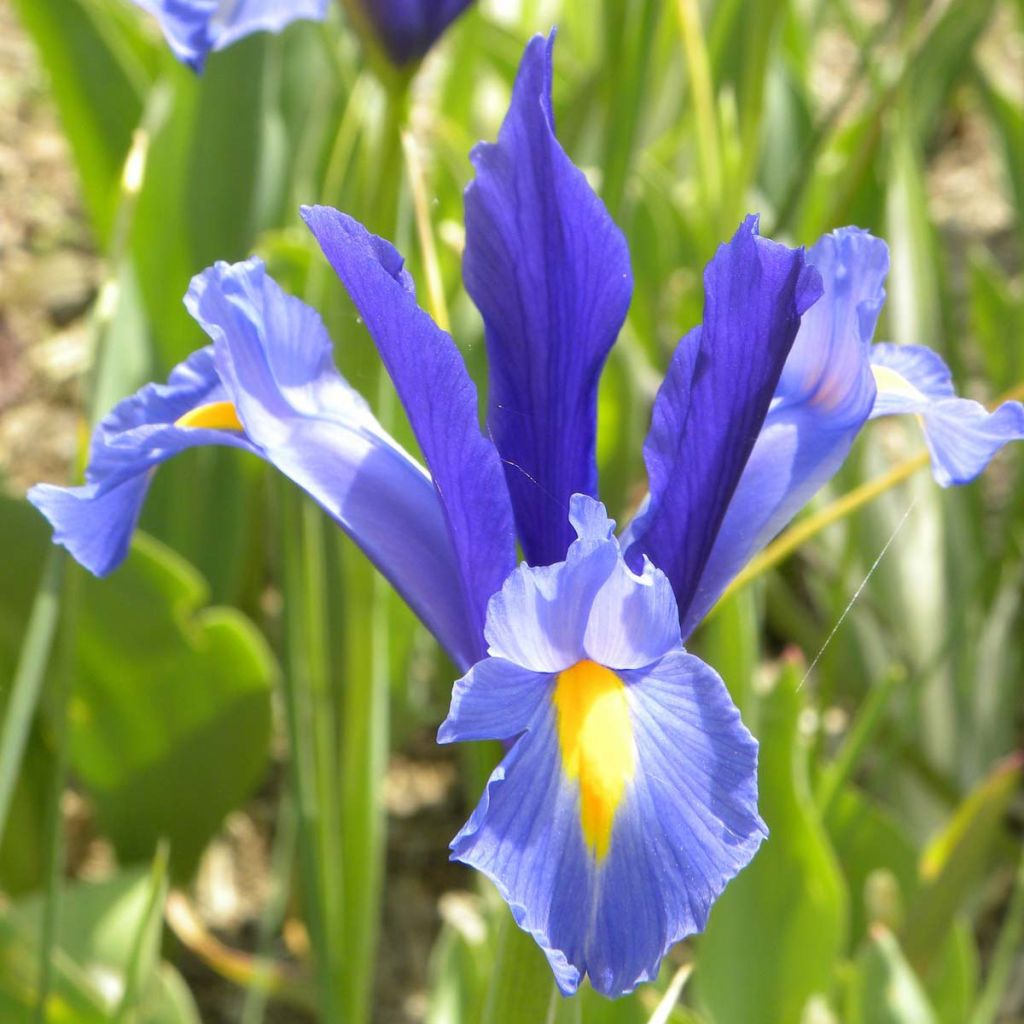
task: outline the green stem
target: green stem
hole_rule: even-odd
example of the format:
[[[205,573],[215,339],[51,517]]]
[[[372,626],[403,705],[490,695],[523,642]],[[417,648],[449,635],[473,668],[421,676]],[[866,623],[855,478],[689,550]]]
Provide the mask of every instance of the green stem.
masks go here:
[[[988,977],[970,1020],[970,1024],[993,1024],[997,1021],[1003,996],[1010,981],[1014,963],[1024,941],[1024,852],[1019,862],[1014,888],[991,960]]]
[[[281,482],[282,509],[281,526],[283,560],[285,669],[283,687],[290,751],[290,773],[297,816],[302,869],[302,889],[315,960],[318,998],[323,1022],[342,1021],[344,967],[336,922],[338,892],[331,876],[341,871],[340,852],[330,847],[325,787],[334,774],[329,754],[324,748],[325,730],[330,731],[334,718],[322,707],[324,652],[318,645],[322,629],[325,595],[315,587],[323,569],[319,546],[311,542],[305,499]]]
[[[26,631],[12,685],[10,698],[0,737],[0,844],[2,842],[27,740],[44,681],[60,610],[60,593],[65,563],[64,551],[53,548],[48,553]]]
[[[825,819],[837,795],[852,776],[868,743],[875,734],[882,720],[882,715],[896,689],[906,681],[906,675],[902,667],[896,667],[887,673],[878,685],[871,689],[836,757],[820,777],[815,795],[820,817]]]

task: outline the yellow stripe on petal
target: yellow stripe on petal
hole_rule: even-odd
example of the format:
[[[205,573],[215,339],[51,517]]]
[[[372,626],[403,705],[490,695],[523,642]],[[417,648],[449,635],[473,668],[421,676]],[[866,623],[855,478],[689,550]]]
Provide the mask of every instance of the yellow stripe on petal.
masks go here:
[[[239,418],[233,403],[229,401],[218,401],[199,406],[183,415],[173,423],[175,427],[227,430],[243,432],[244,428]]]
[[[569,779],[578,782],[581,800],[581,826],[587,844],[599,861],[607,854],[616,812],[635,769],[635,749],[625,685],[614,672],[592,661],[584,660],[559,674],[554,694],[559,742],[564,772]]]
[[[927,397],[895,370],[885,366],[873,365],[872,372],[879,393],[889,394],[915,401],[927,401]]]

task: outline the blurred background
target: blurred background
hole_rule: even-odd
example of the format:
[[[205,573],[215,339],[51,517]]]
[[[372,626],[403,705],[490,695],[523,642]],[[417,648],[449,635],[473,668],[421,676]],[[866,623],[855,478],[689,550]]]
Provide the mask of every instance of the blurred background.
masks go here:
[[[469,7],[416,71],[395,72],[363,45],[339,4],[323,25],[301,22],[213,55],[202,78],[174,61],[152,20],[125,0],[0,0],[0,1021],[231,1022],[713,1024],[991,1024],[1024,1021],[1022,586],[1024,582],[1024,461],[1011,447],[974,486],[945,492],[907,463],[923,446],[912,422],[869,425],[841,473],[805,514],[806,540],[734,593],[695,637],[691,648],[720,671],[761,745],[761,802],[772,838],[715,907],[707,932],[672,951],[659,981],[620,1001],[557,998],[545,963],[483,880],[447,860],[447,845],[473,806],[498,753],[487,745],[436,747],[455,669],[341,533],[255,459],[229,450],[192,450],[159,470],[128,563],[100,583],[50,550],[47,526],[22,497],[30,483],[78,479],[92,421],[144,382],[159,378],[205,339],[180,302],[193,272],[258,251],[282,285],[323,312],[343,371],[405,445],[415,446],[367,334],[297,216],[300,202],[334,204],[396,242],[433,309],[444,308],[476,380],[485,386],[481,320],[461,287],[462,200],[473,142],[495,138],[525,40],[556,25],[554,104],[561,142],[587,174],[630,241],[636,286],[628,320],[601,384],[599,453],[603,497],[620,522],[646,489],[640,454],[654,392],[677,339],[702,317],[701,267],[747,212],[761,212],[763,234],[806,245],[837,226],[856,223],[889,240],[893,264],[878,339],[932,345],[950,362],[962,393],[989,403],[1024,383],[1024,5],[1018,0],[492,0]],[[830,503],[852,492],[848,513]]]

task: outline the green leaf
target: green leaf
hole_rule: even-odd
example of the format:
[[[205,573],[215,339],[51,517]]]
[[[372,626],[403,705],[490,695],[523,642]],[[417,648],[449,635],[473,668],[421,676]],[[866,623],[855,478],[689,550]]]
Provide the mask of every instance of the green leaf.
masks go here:
[[[925,970],[943,948],[957,912],[975,887],[982,879],[989,864],[993,845],[1003,830],[1006,811],[1019,789],[1024,772],[1024,760],[1018,756],[1002,762],[961,804],[946,827],[926,849],[921,862],[922,884],[908,914],[902,937],[902,944],[911,962]]]
[[[100,824],[113,841],[123,861],[150,857],[161,836],[170,839],[172,874],[179,879],[189,874],[226,813],[247,797],[263,775],[268,755],[274,662],[259,632],[233,608],[202,608],[207,596],[204,582],[188,564],[155,541],[139,533],[126,563],[108,580],[84,579],[79,617],[78,676],[69,709],[72,766],[93,797]]]
[[[851,896],[850,943],[855,948],[865,936],[870,922],[865,901],[865,890],[870,874],[883,869],[897,880],[904,907],[913,896],[917,887],[917,859],[916,850],[889,814],[857,789],[849,787],[839,793],[832,803],[825,821],[829,836],[841,864]]]
[[[847,1020],[852,1024],[939,1024],[936,1016],[918,979],[908,964],[891,932],[876,924],[873,929],[866,946],[858,958]]]
[[[947,939],[923,982],[931,1004],[934,1008],[938,1024],[961,1024],[968,1020],[977,995],[979,970],[979,958],[972,929],[966,920],[959,919],[947,935]]]
[[[532,937],[517,926],[510,912],[503,905],[491,978],[481,1020],[482,1024],[534,1024],[547,1020],[552,1005],[562,998],[558,993],[549,964]]]
[[[116,1019],[126,992],[133,989],[136,997],[123,1009],[131,1009],[138,1024],[198,1024],[199,1018],[193,999],[176,969],[159,960],[163,900],[167,883],[161,873],[142,869],[126,871],[100,883],[77,882],[62,889],[60,941],[55,956],[55,982],[46,1021],[82,1024]],[[34,992],[42,897],[38,895],[18,901],[0,921],[0,1011],[6,1010],[5,996],[16,1009],[2,1015],[4,1022],[30,1021]]]
[[[758,732],[760,742],[759,773],[761,811],[771,833],[752,863],[729,886],[712,911],[707,929],[699,944],[694,982],[699,1003],[713,1020],[773,1024],[798,1020],[810,995],[828,990],[844,942],[847,912],[847,893],[809,792],[804,744],[796,731],[802,704],[798,687],[803,665],[788,663],[763,701]]]

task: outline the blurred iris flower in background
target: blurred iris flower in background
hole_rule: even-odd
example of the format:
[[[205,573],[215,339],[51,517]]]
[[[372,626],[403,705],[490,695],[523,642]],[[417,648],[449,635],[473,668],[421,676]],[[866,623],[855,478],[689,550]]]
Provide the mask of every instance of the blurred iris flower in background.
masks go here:
[[[198,72],[202,70],[209,53],[226,48],[246,36],[259,31],[279,32],[294,21],[302,19],[323,20],[326,15],[329,0],[133,0],[137,5],[157,18],[169,45],[178,58]]]
[[[195,70],[201,72],[209,53],[226,48],[246,36],[259,31],[279,32],[293,21],[304,19],[322,21],[326,16],[330,0],[133,0],[137,5],[157,18],[164,35],[176,56]],[[472,0],[346,0],[347,8],[356,25],[365,33],[370,33],[381,46],[388,59],[399,68],[421,60],[448,26],[469,6]]]
[[[379,42],[390,61],[400,68],[422,59],[450,24],[471,5],[472,0],[344,0],[352,17],[364,30],[368,28]]]
[[[466,192],[465,283],[485,322],[490,384],[487,434],[479,428],[476,390],[454,341],[420,308],[399,252],[346,215],[327,207],[305,208],[303,215],[369,329],[409,418],[427,469],[395,443],[336,369],[320,316],[272,282],[259,261],[216,265],[194,278],[186,305],[213,341],[176,369],[165,386],[150,385],[120,404],[96,429],[84,487],[36,486],[29,496],[54,526],[54,538],[97,575],[109,572],[124,558],[154,467],[188,446],[225,443],[264,457],[320,503],[394,585],[463,671],[438,738],[443,742],[490,738],[510,744],[472,817],[453,842],[453,857],[485,872],[544,950],[563,993],[574,992],[585,974],[603,995],[619,995],[654,976],[669,945],[704,927],[713,901],[755,853],[766,831],[757,809],[756,747],[717,673],[682,647],[738,569],[785,525],[842,463],[870,416],[909,411],[921,417],[940,484],[972,479],[1003,442],[1024,436],[1024,408],[1010,402],[992,414],[953,395],[946,367],[928,349],[871,345],[888,265],[886,244],[855,228],[826,235],[807,254],[759,237],[756,218],[748,218],[705,268],[705,320],[680,341],[656,400],[644,452],[651,493],[618,538],[598,498],[595,447],[598,379],[631,302],[631,271],[624,237],[556,139],[551,104],[551,38],[529,43],[497,143],[474,150],[475,179]]]

